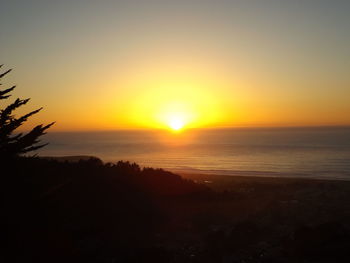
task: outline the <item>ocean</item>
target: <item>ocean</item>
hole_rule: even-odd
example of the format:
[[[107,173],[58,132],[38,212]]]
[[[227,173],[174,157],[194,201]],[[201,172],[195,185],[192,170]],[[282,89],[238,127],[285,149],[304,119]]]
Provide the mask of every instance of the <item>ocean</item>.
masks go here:
[[[38,152],[38,156],[53,156],[88,155],[99,157],[105,162],[116,162],[120,159],[138,163],[141,167],[149,167],[162,168],[177,172],[185,172],[230,175],[292,177],[343,179],[350,179],[350,127],[323,128],[245,128],[223,129],[201,129],[185,130],[179,133],[158,130],[154,131],[137,130],[129,131],[84,132],[50,132],[41,139],[49,144]]]

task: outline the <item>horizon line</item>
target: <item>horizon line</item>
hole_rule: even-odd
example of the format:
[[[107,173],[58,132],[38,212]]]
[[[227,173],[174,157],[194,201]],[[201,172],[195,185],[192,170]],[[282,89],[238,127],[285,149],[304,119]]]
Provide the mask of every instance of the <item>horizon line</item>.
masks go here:
[[[289,125],[263,126],[226,126],[210,127],[188,128],[183,130],[183,132],[194,130],[214,130],[237,129],[308,129],[313,128],[317,129],[338,128],[350,128],[350,124],[345,125],[293,125],[287,126]],[[56,130],[46,132],[48,133],[73,133],[78,132],[76,133],[93,132],[105,132],[128,131],[168,131],[168,129],[160,128],[114,128],[112,129],[87,129],[65,130]],[[20,132],[28,132],[31,130],[24,130]]]

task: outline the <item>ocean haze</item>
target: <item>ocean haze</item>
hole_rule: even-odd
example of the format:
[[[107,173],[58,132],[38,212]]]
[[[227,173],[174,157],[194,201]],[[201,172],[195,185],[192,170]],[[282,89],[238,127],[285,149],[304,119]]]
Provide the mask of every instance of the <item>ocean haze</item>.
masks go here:
[[[39,156],[48,156],[87,155],[97,156],[106,162],[115,162],[119,160],[128,160],[132,162],[136,162],[142,166],[149,166],[157,168],[163,168],[175,171],[250,176],[303,177],[314,178],[350,179],[350,127],[341,127],[331,128],[324,127],[320,128],[245,128],[227,129],[189,130],[176,134],[166,131],[135,131],[81,132],[51,132],[44,138],[50,144],[39,151]]]

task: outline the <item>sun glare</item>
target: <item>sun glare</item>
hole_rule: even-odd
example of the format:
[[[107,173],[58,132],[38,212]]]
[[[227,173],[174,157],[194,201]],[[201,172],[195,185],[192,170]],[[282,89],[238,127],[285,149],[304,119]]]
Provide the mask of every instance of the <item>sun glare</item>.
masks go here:
[[[203,127],[220,122],[224,115],[221,110],[222,106],[218,104],[218,100],[214,94],[209,89],[208,84],[193,80],[194,81],[187,80],[187,85],[185,80],[175,84],[171,77],[170,80],[158,81],[155,79],[141,84],[135,83],[135,87],[141,86],[139,96],[124,100],[126,101],[132,101],[127,105],[122,106],[128,110],[128,114],[125,115],[127,122],[138,127],[145,128],[149,128],[164,129],[178,133],[185,129],[189,129]],[[169,82],[173,84],[165,84]],[[143,91],[147,88],[147,92]]]
[[[168,124],[171,129],[175,131],[177,131],[181,130],[184,126],[185,125],[184,121],[179,118],[172,118],[174,119],[170,119]]]

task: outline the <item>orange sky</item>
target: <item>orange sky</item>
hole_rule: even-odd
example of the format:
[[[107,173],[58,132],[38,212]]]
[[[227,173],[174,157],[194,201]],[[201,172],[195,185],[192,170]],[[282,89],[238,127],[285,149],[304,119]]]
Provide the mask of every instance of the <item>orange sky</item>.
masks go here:
[[[350,125],[350,64],[349,5],[343,1],[335,1],[330,5],[321,1],[317,4],[305,3],[282,3],[278,1],[249,1],[201,1],[200,6],[198,1],[134,1],[77,2],[64,1],[50,5],[43,3],[39,6],[15,1],[7,3],[0,11],[0,35],[4,37],[0,50],[5,66],[16,68],[3,82],[7,85],[18,84],[14,95],[23,98],[32,97],[32,102],[17,114],[43,106],[44,110],[29,121],[25,129],[37,123],[57,121],[52,130],[97,130],[151,128],[167,128],[173,122],[179,122],[186,128],[253,126],[293,126]]]

